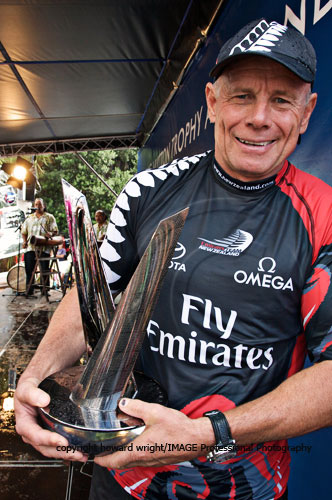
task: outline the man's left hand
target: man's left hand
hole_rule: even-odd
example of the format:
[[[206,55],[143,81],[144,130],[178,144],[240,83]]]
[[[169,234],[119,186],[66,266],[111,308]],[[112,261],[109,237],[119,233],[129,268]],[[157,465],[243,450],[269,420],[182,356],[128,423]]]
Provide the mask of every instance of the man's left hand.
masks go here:
[[[101,466],[120,469],[138,466],[160,466],[182,462],[206,455],[207,451],[202,451],[201,445],[213,446],[215,442],[214,434],[209,419],[205,417],[196,419],[189,418],[182,412],[159,405],[132,399],[121,399],[119,408],[128,415],[142,419],[145,423],[145,431],[132,442],[133,448],[132,452],[126,449],[104,456],[95,458],[95,462]]]

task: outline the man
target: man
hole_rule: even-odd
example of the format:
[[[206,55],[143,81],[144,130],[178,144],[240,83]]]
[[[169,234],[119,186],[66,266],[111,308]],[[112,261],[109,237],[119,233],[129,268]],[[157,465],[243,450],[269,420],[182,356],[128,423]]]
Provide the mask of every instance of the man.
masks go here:
[[[95,218],[96,222],[93,226],[96,236],[99,247],[100,246],[104,239],[106,235],[108,225],[107,221],[107,217],[104,211],[102,210],[97,210],[95,213]]]
[[[310,43],[294,29],[261,20],[250,23],[222,47],[212,74],[216,82],[206,84],[206,95],[210,120],[215,123],[215,151],[173,162],[165,167],[140,173],[128,183],[112,212],[108,238],[101,247],[107,278],[114,293],[125,288],[159,220],[189,205],[190,210],[179,240],[181,257],[171,264],[147,330],[147,338],[140,354],[141,369],[166,387],[170,408],[123,398],[118,405],[125,413],[142,418],[146,425],[145,431],[133,442],[133,449],[95,458],[96,467],[90,499],[205,499],[286,499],[289,462],[286,439],[332,424],[332,388],[328,381],[332,374],[331,309],[328,304],[330,292],[332,230],[329,216],[332,206],[332,189],[321,181],[296,169],[287,159],[306,129],[317,98],[311,90],[315,74],[315,55]],[[46,456],[55,456],[54,445],[64,442],[64,438],[40,429],[35,422],[35,406],[47,405],[49,397],[35,386],[49,374],[72,363],[83,349],[82,335],[73,311],[75,296],[71,293],[56,312],[47,334],[28,368],[21,378],[16,394],[17,431]],[[302,371],[306,348],[316,365]],[[64,331],[76,331],[64,347]],[[72,459],[85,460],[82,454],[75,452]]]
[[[50,238],[58,233],[58,229],[55,218],[52,214],[46,212],[44,201],[40,198],[36,198],[34,204],[36,211],[26,218],[22,226],[21,232],[23,240],[23,246],[26,250],[24,257],[26,274],[26,279],[27,295],[33,295],[33,283],[34,279],[33,274],[36,262],[36,246],[31,244],[31,236],[40,236]],[[42,272],[45,276],[46,285],[49,285],[49,261],[40,260],[40,264],[42,268]],[[50,254],[50,246],[44,246],[38,248],[41,258],[47,258]]]

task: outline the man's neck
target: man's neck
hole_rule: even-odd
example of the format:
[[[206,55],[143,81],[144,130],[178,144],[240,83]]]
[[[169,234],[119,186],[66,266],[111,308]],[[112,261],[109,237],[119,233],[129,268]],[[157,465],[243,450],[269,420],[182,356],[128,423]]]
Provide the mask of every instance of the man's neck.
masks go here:
[[[213,167],[217,176],[224,184],[237,191],[242,192],[257,192],[262,191],[275,185],[276,175],[271,176],[264,179],[253,181],[243,181],[233,177],[228,174],[219,164],[215,158]]]

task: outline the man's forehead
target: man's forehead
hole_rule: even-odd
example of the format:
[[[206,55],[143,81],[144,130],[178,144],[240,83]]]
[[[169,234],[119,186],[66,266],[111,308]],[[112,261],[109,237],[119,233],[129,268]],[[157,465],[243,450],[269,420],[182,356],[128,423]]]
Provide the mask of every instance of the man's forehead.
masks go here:
[[[243,84],[261,80],[282,83],[287,86],[300,89],[310,87],[310,84],[306,83],[280,63],[262,56],[247,56],[233,61],[226,67],[220,77],[222,79],[230,83],[241,82]]]

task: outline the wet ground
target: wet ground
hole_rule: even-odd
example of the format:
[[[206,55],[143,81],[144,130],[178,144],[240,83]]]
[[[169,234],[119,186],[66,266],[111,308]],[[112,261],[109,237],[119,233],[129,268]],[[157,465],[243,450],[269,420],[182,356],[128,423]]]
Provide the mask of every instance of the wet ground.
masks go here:
[[[62,461],[45,458],[30,446],[24,443],[15,431],[14,411],[5,409],[0,405],[0,450],[1,500],[62,500],[84,500],[88,498],[92,463],[88,463],[82,467],[82,463],[77,463],[70,467]],[[8,383],[18,378],[27,365],[44,334],[51,318],[62,297],[62,293],[55,290],[50,291],[49,301],[35,292],[36,298],[27,298],[23,295],[19,295],[10,288],[0,288],[0,396],[8,390]]]

